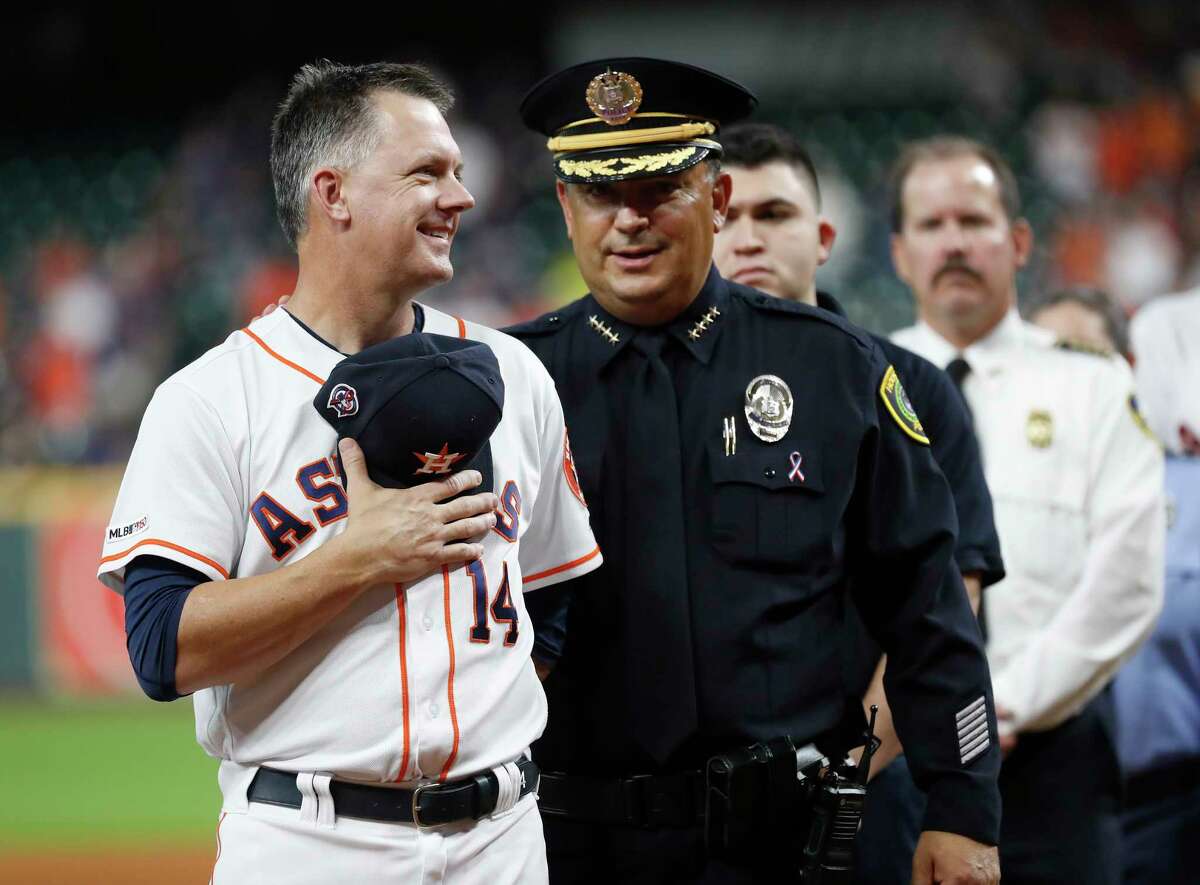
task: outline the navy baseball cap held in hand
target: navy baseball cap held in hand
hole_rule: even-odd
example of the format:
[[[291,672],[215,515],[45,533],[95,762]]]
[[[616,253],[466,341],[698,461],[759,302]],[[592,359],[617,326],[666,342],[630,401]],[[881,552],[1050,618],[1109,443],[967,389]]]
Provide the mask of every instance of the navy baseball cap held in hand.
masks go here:
[[[495,354],[487,344],[440,335],[414,332],[362,350],[337,364],[313,401],[314,407],[338,433],[338,439],[353,438],[362,448],[371,480],[384,487],[407,488],[467,469],[480,470],[484,481],[470,493],[495,491],[489,439],[503,416],[504,386]]]

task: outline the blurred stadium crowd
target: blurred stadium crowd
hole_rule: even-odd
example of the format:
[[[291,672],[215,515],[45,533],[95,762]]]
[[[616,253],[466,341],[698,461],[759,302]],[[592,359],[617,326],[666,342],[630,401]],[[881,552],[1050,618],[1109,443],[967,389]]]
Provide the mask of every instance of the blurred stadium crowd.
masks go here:
[[[7,392],[0,406],[0,461],[9,465],[123,463],[145,406],[156,384],[291,289],[296,265],[275,222],[267,163],[269,121],[283,84],[256,80],[172,129],[62,137],[51,148],[0,153],[0,174],[11,190],[0,211],[0,381]],[[840,226],[839,250],[821,280],[842,294],[853,319],[876,331],[890,331],[911,319],[910,298],[890,269],[882,175],[904,140],[950,130],[995,144],[1015,166],[1038,239],[1036,258],[1024,279],[1022,298],[1067,285],[1091,285],[1110,290],[1130,314],[1155,295],[1200,285],[1200,52],[1167,58],[1132,51],[1138,28],[1083,31],[1077,16],[1023,22],[1040,34],[1037,52],[1014,36],[1013,22],[991,22],[971,67],[987,71],[959,102],[920,87],[901,99],[881,101],[877,92],[832,103],[766,88],[758,117],[788,125],[809,144],[821,168],[828,212]],[[433,295],[442,308],[494,326],[533,315],[582,294],[540,146],[517,122],[516,104],[532,78],[519,64],[476,65],[467,73],[431,57],[455,81],[461,100],[452,124],[467,161],[467,182],[478,200],[455,242],[456,279]],[[843,33],[830,47],[831,56],[853,47],[860,36]],[[923,26],[916,13],[902,22],[910,30]]]

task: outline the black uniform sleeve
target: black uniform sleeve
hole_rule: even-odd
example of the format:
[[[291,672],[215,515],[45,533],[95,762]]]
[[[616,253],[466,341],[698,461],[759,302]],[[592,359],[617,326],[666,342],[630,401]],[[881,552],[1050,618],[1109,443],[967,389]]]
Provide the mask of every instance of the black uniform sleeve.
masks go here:
[[[1000,759],[989,672],[980,634],[953,558],[956,536],[954,504],[947,482],[913,425],[902,427],[903,410],[885,402],[881,389],[888,365],[876,347],[874,379],[867,411],[874,419],[859,453],[858,477],[851,504],[847,562],[855,564],[850,588],[864,623],[889,656],[884,685],[915,782],[929,797],[923,829],[955,832],[987,844],[998,843],[1000,803],[997,781]]]
[[[985,479],[981,455],[968,408],[960,392],[943,370],[921,357],[890,343],[884,349],[885,356],[892,360],[906,388],[913,406],[927,429],[935,459],[948,481],[954,500],[959,529],[954,557],[962,573],[979,572],[983,587],[999,582],[1005,575],[994,519],[992,501]]]

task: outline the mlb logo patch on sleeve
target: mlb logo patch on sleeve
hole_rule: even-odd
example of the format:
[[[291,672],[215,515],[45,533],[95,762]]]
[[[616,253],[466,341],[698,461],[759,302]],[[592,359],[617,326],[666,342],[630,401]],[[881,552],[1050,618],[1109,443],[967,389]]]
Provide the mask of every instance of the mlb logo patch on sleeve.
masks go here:
[[[128,524],[120,526],[109,526],[106,532],[106,543],[111,543],[135,536],[145,531],[148,527],[148,516],[144,516]]]

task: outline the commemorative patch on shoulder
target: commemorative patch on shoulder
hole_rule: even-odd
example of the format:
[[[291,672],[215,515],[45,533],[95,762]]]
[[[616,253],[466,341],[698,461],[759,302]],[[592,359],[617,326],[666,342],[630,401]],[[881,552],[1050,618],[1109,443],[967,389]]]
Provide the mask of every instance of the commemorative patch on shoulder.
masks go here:
[[[1161,448],[1162,444],[1158,439],[1147,423],[1139,408],[1135,394],[1130,394],[1127,401],[1127,405],[1135,425],[1152,441]]]
[[[582,505],[587,508],[587,503],[579,479],[569,440],[569,435],[564,427],[563,454],[563,468],[566,481],[571,492]]]
[[[148,516],[142,516],[142,517],[128,524],[121,526],[111,526],[107,528],[106,539],[106,543],[118,541],[140,534],[148,528]]]
[[[893,366],[889,365],[880,387],[880,395],[888,411],[909,437],[928,446],[930,442]]]

